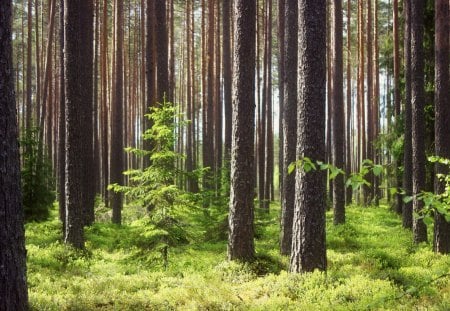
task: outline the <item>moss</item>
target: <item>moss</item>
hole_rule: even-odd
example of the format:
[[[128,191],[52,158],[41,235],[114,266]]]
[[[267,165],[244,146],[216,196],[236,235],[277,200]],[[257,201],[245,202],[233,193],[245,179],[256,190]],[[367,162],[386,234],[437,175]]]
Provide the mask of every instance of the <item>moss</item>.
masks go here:
[[[189,243],[171,247],[168,267],[164,270],[155,252],[148,248],[152,234],[144,221],[131,221],[119,227],[106,223],[98,223],[86,230],[87,250],[81,253],[67,247],[60,242],[60,227],[56,218],[43,223],[27,223],[28,279],[31,305],[33,310],[408,310],[413,309],[448,310],[450,305],[450,281],[448,277],[437,278],[449,271],[450,257],[432,253],[430,245],[413,246],[410,232],[401,228],[401,220],[386,207],[376,208],[365,208],[353,207],[347,209],[347,224],[335,227],[331,223],[332,214],[328,213],[327,242],[328,271],[296,275],[286,273],[289,257],[279,255],[278,248],[279,224],[278,220],[279,206],[273,205],[270,213],[256,213],[256,228],[259,233],[256,242],[257,259],[249,264],[226,261],[226,242],[221,239],[204,240],[209,225],[215,221],[213,216],[206,220],[198,214],[186,214],[184,221],[190,225]],[[223,213],[217,213],[217,224],[223,220]]]

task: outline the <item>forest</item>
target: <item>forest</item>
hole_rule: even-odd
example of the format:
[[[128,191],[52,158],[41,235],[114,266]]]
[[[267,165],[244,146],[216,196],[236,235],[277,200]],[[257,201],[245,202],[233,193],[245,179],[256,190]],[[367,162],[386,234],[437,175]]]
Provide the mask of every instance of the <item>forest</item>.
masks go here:
[[[0,311],[59,310],[450,310],[450,0],[0,0]]]

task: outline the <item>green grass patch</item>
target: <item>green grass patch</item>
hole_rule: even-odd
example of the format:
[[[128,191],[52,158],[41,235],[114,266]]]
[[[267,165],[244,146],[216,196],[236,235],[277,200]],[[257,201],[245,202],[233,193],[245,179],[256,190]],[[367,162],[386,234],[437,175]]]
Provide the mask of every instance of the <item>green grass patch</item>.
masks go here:
[[[146,221],[131,219],[120,227],[106,222],[97,223],[86,230],[86,251],[78,252],[65,246],[60,240],[61,227],[54,208],[51,220],[41,223],[26,224],[28,259],[28,278],[31,306],[33,310],[412,310],[450,310],[450,278],[440,276],[450,272],[450,257],[432,253],[430,244],[416,246],[412,242],[411,232],[401,227],[401,220],[386,207],[374,208],[348,207],[347,212],[347,224],[333,226],[331,212],[327,213],[328,271],[296,275],[287,273],[289,257],[279,255],[279,205],[271,205],[270,213],[259,210],[255,212],[255,223],[257,259],[253,263],[245,264],[226,261],[226,215],[223,208],[213,208],[205,214],[202,210],[186,214],[182,220],[188,233],[185,241],[169,249],[169,264],[166,269],[162,264],[161,255],[154,242],[156,234]]]

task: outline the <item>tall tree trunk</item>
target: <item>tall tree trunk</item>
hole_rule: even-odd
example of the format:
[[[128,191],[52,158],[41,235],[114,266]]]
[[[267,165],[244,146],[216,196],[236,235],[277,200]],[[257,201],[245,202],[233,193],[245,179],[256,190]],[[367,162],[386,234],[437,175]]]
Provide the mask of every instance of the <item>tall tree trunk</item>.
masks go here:
[[[366,137],[364,148],[366,149],[366,153],[367,159],[373,160],[373,122],[373,77],[372,34],[372,0],[367,0],[367,27],[366,31],[367,37],[367,58],[366,62],[367,70],[366,80],[367,78],[366,101],[366,109],[367,113],[365,115],[367,118],[365,123],[367,126]],[[372,188],[374,184],[374,176],[372,172],[369,172],[366,177],[367,178],[371,186],[363,186],[364,198],[364,204],[366,205],[371,204],[373,198],[372,195]]]
[[[58,177],[59,175],[58,190],[59,216],[63,226],[63,239],[65,238],[66,226],[66,205],[65,198],[66,200],[65,187],[66,178],[65,171],[65,162],[66,158],[65,149],[66,126],[65,117],[66,112],[65,97],[64,55],[64,1],[60,1],[60,34],[59,38],[60,42],[60,87],[59,110],[59,120],[58,143]]]
[[[413,180],[413,211],[418,214],[422,212],[424,202],[416,197],[425,189],[425,167],[426,163],[425,150],[425,119],[424,110],[425,106],[424,73],[423,33],[424,21],[424,12],[425,0],[415,0],[411,2],[411,95],[412,117],[412,158],[413,168],[412,172]],[[427,241],[427,229],[425,224],[421,218],[414,217],[413,222],[413,228],[414,242],[417,243]]]
[[[283,131],[284,99],[284,94],[285,54],[285,5],[286,0],[278,0],[278,48],[278,81],[279,103],[279,127],[278,131],[279,135],[278,140],[279,144],[278,157],[279,173],[278,171],[279,185],[279,191],[280,201],[282,201],[283,178],[284,164],[284,149],[283,144],[284,140],[283,135]]]
[[[449,0],[436,0],[435,3],[435,106],[435,141],[436,155],[448,159],[450,158],[450,125],[448,121],[450,118],[450,102],[449,59],[449,22],[450,18],[449,13]],[[447,254],[450,253],[450,223],[446,221],[444,216],[436,212],[435,215],[434,238],[434,251]],[[445,191],[445,184],[437,179],[435,179],[435,193],[441,193]],[[437,174],[449,174],[448,169],[441,165],[436,165],[435,169]]]
[[[232,149],[231,168],[231,182],[229,228],[228,255],[229,260],[251,260],[255,257],[253,224],[254,214],[253,197],[254,185],[253,181],[254,177],[254,143],[255,101],[254,95],[255,73],[255,30],[256,0],[236,0],[234,10],[235,29],[234,36],[235,47],[234,52],[233,89]]]
[[[26,275],[26,256],[24,228],[23,224],[24,220],[23,210],[21,201],[18,132],[14,86],[14,78],[12,44],[12,1],[0,1],[0,121],[0,173],[0,207],[0,268],[0,310],[14,310],[23,311],[28,310],[28,301]]]
[[[285,70],[283,78],[284,92],[283,134],[283,165],[284,169],[282,173],[283,181],[281,207],[281,236],[280,247],[281,253],[286,255],[290,254],[292,243],[292,237],[293,219],[295,203],[295,173],[288,174],[288,168],[291,163],[295,162],[296,158],[297,126],[297,91],[298,49],[298,5],[297,0],[286,0],[284,9],[285,29],[285,50],[283,51],[285,63],[284,66]]]
[[[300,0],[298,8],[299,46],[304,47],[298,49],[298,121],[297,158],[307,157],[313,160],[325,161],[325,108],[326,46],[326,0],[309,1]],[[290,272],[307,272],[317,269],[326,270],[325,219],[325,185],[324,174],[320,171],[313,171],[306,173],[299,168],[296,173],[296,192],[293,231],[293,239],[290,264]]]
[[[154,9],[155,7],[155,38],[158,47],[157,60],[157,99],[161,104],[164,99],[171,100],[168,98],[169,94],[169,82],[168,43],[168,32],[166,18],[166,0],[155,0]]]
[[[345,144],[346,148],[345,152],[346,156],[345,162],[346,162],[345,166],[346,178],[350,176],[351,172],[352,154],[352,145],[351,141],[352,133],[351,134],[352,128],[351,126],[352,122],[352,96],[351,55],[351,1],[347,0],[347,40],[346,79],[346,135]],[[352,188],[347,186],[345,200],[347,205],[352,204]]]
[[[413,191],[412,178],[412,172],[413,168],[412,159],[412,118],[411,95],[411,6],[411,0],[404,0],[403,11],[404,9],[405,31],[404,41],[405,65],[405,122],[404,126],[405,130],[404,139],[403,184],[403,188],[406,196],[411,196]],[[403,227],[412,229],[413,223],[412,201],[404,203],[402,209],[402,217]]]
[[[224,96],[223,101],[224,108],[225,134],[224,149],[225,175],[226,173],[225,179],[227,184],[229,183],[230,173],[231,149],[231,139],[232,133],[231,129],[232,117],[232,73],[231,66],[232,68],[231,59],[231,37],[230,33],[231,29],[231,0],[224,0],[223,3],[223,51],[222,56],[223,92]],[[230,193],[227,190],[227,195]]]
[[[115,44],[114,48],[115,52],[115,59],[114,63],[115,67],[114,86],[114,99],[111,114],[112,129],[111,136],[111,158],[110,163],[111,179],[111,183],[116,184],[123,185],[123,172],[124,168],[123,155],[123,132],[124,128],[123,121],[123,72],[124,68],[123,63],[123,7],[123,0],[117,0],[115,10]],[[123,202],[122,194],[117,192],[112,193],[112,223],[121,224],[121,213]]]
[[[89,13],[93,9],[91,0],[77,1],[65,0],[64,5],[65,12],[64,45],[64,65],[66,112],[66,198],[66,227],[65,242],[77,248],[84,248],[83,227],[85,223],[84,188],[85,176],[84,171],[89,168],[85,166],[86,158],[82,156],[86,151],[86,143],[82,134],[86,119],[83,114],[91,109],[92,101],[92,92],[86,91],[89,87],[89,80],[92,76],[92,48],[88,48],[92,43],[92,20]]]
[[[332,29],[333,33],[332,48],[332,66],[333,70],[332,75],[333,93],[331,121],[332,119],[332,151],[333,165],[338,168],[344,168],[344,146],[345,138],[344,123],[345,119],[344,112],[343,87],[343,31],[342,0],[334,0],[332,10]],[[333,180],[333,199],[334,219],[333,221],[335,225],[345,223],[345,198],[344,175],[338,174]]]
[[[400,63],[399,40],[399,30],[398,7],[398,0],[393,0],[393,33],[394,49],[393,53],[394,79],[394,113],[396,122],[400,122],[399,121],[401,106],[400,81]],[[402,186],[402,182],[400,174],[398,172],[399,168],[401,165],[401,158],[395,159],[395,167],[394,171],[397,189],[400,189]],[[402,214],[402,209],[403,205],[401,193],[396,194],[396,209],[395,209],[398,214]],[[406,6],[403,7],[406,13]]]
[[[28,0],[27,15],[27,62],[26,67],[27,65],[26,81],[27,85],[26,94],[26,113],[25,111],[26,117],[25,127],[28,131],[31,127],[32,97],[32,60],[31,62],[32,56],[32,0]]]
[[[272,0],[266,0],[267,12],[267,20],[266,24],[267,30],[267,39],[266,37],[267,51],[266,59],[267,72],[265,84],[265,100],[266,120],[262,122],[266,122],[265,143],[265,163],[266,165],[264,181],[264,203],[263,207],[267,209],[269,208],[271,197],[271,190],[273,183],[273,168],[274,164],[273,149],[273,137],[272,114]]]

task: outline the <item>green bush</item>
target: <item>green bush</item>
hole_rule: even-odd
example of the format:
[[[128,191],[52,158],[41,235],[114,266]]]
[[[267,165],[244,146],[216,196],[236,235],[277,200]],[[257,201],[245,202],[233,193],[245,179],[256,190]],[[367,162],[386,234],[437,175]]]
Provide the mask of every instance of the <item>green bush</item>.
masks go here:
[[[20,141],[22,148],[22,163],[21,175],[23,203],[26,221],[42,221],[48,219],[49,215],[49,211],[55,199],[55,194],[54,189],[55,185],[50,161],[39,146],[38,138],[39,132],[39,128],[32,128],[25,131]]]

